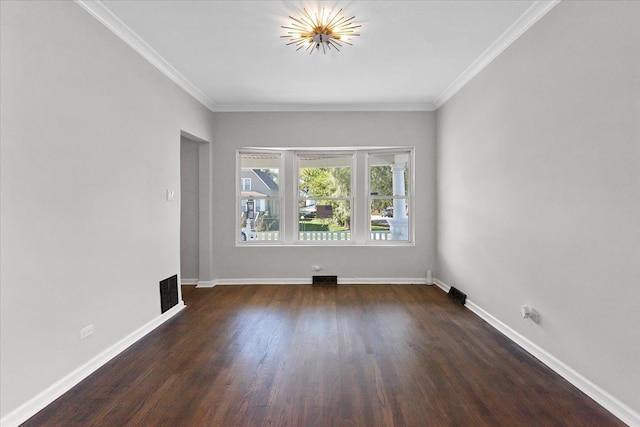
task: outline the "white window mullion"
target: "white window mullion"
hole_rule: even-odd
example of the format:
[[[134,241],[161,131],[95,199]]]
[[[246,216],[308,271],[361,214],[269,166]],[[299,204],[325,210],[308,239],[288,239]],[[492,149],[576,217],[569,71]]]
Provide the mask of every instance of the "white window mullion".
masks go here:
[[[283,153],[284,170],[286,179],[284,188],[289,189],[286,193],[284,199],[284,203],[286,214],[285,223],[283,228],[284,238],[284,242],[287,244],[292,244],[297,238],[296,228],[297,226],[297,182],[298,178],[297,165],[297,159],[293,152],[288,150]]]
[[[367,206],[368,199],[367,196],[367,187],[368,181],[365,175],[362,171],[367,171],[366,162],[366,153],[363,151],[357,151],[355,154],[354,165],[352,177],[352,201],[353,205],[352,214],[352,237],[355,244],[365,244],[367,239],[366,236],[369,218]]]

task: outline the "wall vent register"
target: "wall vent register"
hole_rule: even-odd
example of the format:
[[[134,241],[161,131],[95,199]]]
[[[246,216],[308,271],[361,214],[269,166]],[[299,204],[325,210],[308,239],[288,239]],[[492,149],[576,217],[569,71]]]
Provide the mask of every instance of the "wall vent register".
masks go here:
[[[160,281],[160,290],[161,308],[161,312],[163,313],[178,304],[178,291],[177,287],[178,279],[177,281],[178,276],[174,275],[164,280]]]

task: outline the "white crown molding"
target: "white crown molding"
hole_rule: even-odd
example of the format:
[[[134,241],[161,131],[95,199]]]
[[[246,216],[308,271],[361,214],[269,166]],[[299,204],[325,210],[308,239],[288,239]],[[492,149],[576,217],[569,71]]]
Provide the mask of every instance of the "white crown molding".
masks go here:
[[[453,81],[433,103],[436,110],[452,97],[522,35],[532,26],[559,3],[562,0],[537,0],[497,39],[468,67]]]
[[[433,103],[403,104],[380,104],[374,103],[372,104],[292,104],[248,105],[231,105],[223,104],[219,105],[216,111],[221,112],[401,112],[424,111],[435,111],[436,107]]]
[[[132,48],[145,59],[186,92],[211,111],[217,111],[217,105],[205,94],[180,73],[167,61],[105,6],[98,0],[75,0],[76,3]]]
[[[606,391],[586,378],[575,370],[492,315],[467,298],[465,305],[468,309],[488,323],[522,348],[565,379],[621,420],[631,426],[640,426],[640,414],[636,412]],[[434,283],[446,293],[451,287],[439,279],[434,279]]]
[[[5,427],[11,427],[18,426],[41,410],[119,354],[133,344],[181,311],[185,306],[183,301],[179,301],[177,305],[147,323],[102,352],[26,402],[0,419],[0,426]]]

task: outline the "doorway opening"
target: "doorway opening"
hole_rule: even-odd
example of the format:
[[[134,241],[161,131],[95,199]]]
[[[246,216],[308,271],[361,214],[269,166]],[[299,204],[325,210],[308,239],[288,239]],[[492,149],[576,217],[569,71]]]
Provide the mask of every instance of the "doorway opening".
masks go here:
[[[211,232],[212,214],[211,203],[211,192],[210,143],[182,131],[180,141],[180,200],[181,204],[180,227],[180,261],[181,265],[180,274],[182,285],[202,285],[212,281],[211,257]]]

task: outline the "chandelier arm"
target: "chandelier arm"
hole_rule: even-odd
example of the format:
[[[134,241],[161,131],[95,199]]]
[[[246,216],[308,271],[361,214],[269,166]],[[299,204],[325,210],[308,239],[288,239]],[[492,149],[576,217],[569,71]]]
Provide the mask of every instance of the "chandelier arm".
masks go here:
[[[295,21],[302,26],[301,27],[301,28],[305,28],[305,30],[308,26],[308,24],[295,18],[291,16],[289,16],[289,18]],[[294,25],[296,24],[291,24]]]
[[[360,26],[362,25],[357,25],[354,23],[344,26],[340,26],[339,29],[342,30],[351,30],[362,27]]]
[[[308,31],[306,28],[294,26],[291,27],[287,26],[280,26],[284,29],[292,30],[296,32],[304,32]],[[290,31],[289,33],[291,33]]]
[[[345,17],[343,16],[341,16],[339,20],[335,22],[332,26],[334,27],[332,28],[340,28],[344,25],[345,21],[344,22]]]
[[[317,11],[314,11],[313,15],[315,19],[316,26],[318,27],[322,27],[322,25],[323,21],[321,16],[319,16]]]
[[[350,22],[355,16],[345,21],[343,21],[338,25],[334,26],[339,30],[345,29],[358,28],[353,25],[355,24],[354,22]]]
[[[312,31],[314,27],[313,23],[309,22],[303,17],[301,17],[301,21],[304,23],[304,27],[306,30],[307,31]]]
[[[310,14],[309,13],[306,9],[305,7],[304,10],[303,8],[304,13],[309,20],[310,24],[312,28],[316,27],[317,25],[314,21]],[[303,17],[300,18],[303,19]]]
[[[355,20],[355,15],[351,17],[346,20],[345,23],[352,21],[354,18]]]
[[[344,27],[349,26],[354,24],[355,23],[351,22],[354,18],[355,20],[355,15],[351,17],[345,20],[344,20],[340,23],[340,27]]]
[[[339,16],[343,9],[341,8],[337,13],[333,15],[330,20],[327,24],[327,26],[332,26],[330,27],[336,26],[333,23],[334,20]]]

